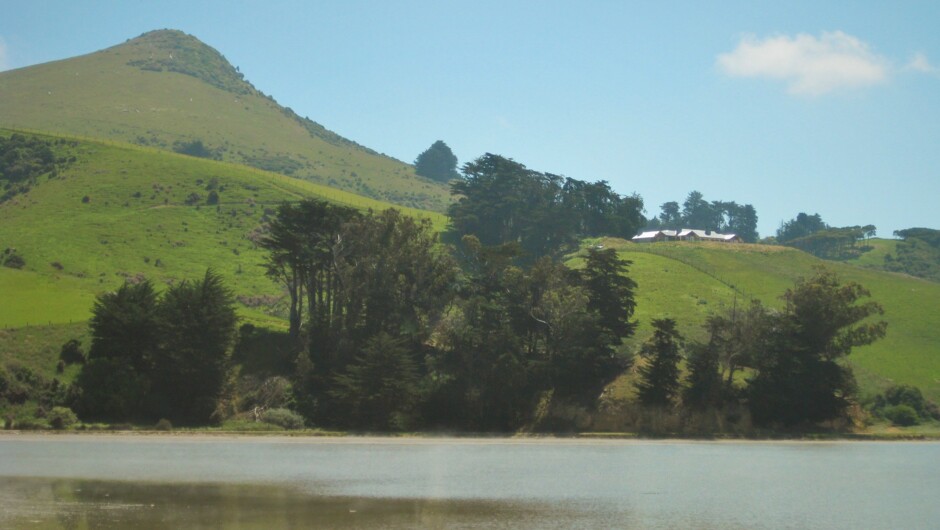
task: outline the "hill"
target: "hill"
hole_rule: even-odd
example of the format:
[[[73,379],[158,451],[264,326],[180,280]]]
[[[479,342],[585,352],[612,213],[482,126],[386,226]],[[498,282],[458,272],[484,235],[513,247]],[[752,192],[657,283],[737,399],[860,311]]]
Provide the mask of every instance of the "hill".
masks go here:
[[[119,286],[125,279],[148,278],[161,285],[199,276],[210,265],[223,275],[240,300],[242,318],[271,327],[282,326],[280,290],[262,274],[263,253],[255,244],[259,228],[280,201],[314,196],[360,208],[383,209],[389,204],[269,172],[127,144],[43,136],[51,142],[57,159],[70,161],[39,177],[30,188],[0,203],[0,251],[11,247],[23,261],[23,268],[0,267],[0,359],[29,359],[33,350],[52,360],[64,337],[79,334],[96,294]],[[864,394],[872,394],[894,382],[915,384],[937,402],[940,397],[940,284],[898,274],[871,270],[844,263],[825,262],[796,249],[775,246],[696,243],[635,244],[614,238],[585,242],[613,247],[634,263],[630,272],[639,284],[637,317],[642,322],[631,347],[648,337],[650,319],[666,316],[678,319],[681,332],[691,338],[703,338],[700,325],[708,315],[755,297],[770,306],[781,307],[780,295],[799,277],[811,274],[814,267],[825,264],[846,279],[861,282],[884,307],[889,325],[887,338],[850,355]],[[430,217],[440,230],[447,224],[444,215],[409,209],[411,215]],[[219,202],[209,204],[213,191]]]
[[[836,272],[844,279],[858,282],[871,291],[872,299],[884,305],[884,319],[889,323],[887,337],[869,346],[857,348],[849,357],[864,394],[871,395],[894,383],[905,383],[917,386],[935,401],[940,401],[940,327],[940,284],[900,274],[877,271],[842,263],[824,261],[796,249],[775,246],[685,242],[675,243],[635,244],[613,238],[589,242],[616,248],[621,256],[634,262],[630,272],[639,284],[637,296],[637,316],[641,324],[633,342],[638,343],[650,334],[649,322],[653,318],[669,317],[677,319],[680,330],[686,337],[704,339],[700,324],[709,313],[720,312],[753,297],[772,307],[781,308],[785,302],[779,297],[801,276],[811,276],[814,267],[825,266]]]
[[[189,35],[171,29],[150,32],[116,46],[87,55],[0,73],[0,127],[52,131],[94,138],[105,138],[237,163],[292,176],[401,205],[443,211],[450,200],[448,186],[416,175],[413,167],[373,151],[344,138],[278,104],[274,99],[259,92],[217,51]]]
[[[262,319],[278,310],[280,291],[263,273],[264,252],[256,245],[262,226],[280,202],[316,197],[362,209],[382,210],[393,205],[313,183],[241,166],[114,142],[80,141],[52,136],[38,136],[47,139],[60,160],[72,160],[37,178],[30,189],[0,203],[0,250],[13,252],[23,261],[21,268],[0,267],[0,289],[5,303],[0,304],[0,327],[19,327],[28,324],[65,323],[87,319],[95,294],[115,288],[126,279],[148,278],[162,285],[199,276],[210,266],[226,278],[241,302],[243,315]],[[441,214],[404,208],[411,215],[429,217],[441,228],[445,221]],[[0,138],[12,133],[0,131]]]

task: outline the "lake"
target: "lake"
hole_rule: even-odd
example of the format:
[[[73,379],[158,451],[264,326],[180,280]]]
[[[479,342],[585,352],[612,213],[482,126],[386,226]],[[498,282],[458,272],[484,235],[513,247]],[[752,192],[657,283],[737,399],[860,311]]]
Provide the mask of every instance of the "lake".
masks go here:
[[[0,528],[416,528],[795,528],[940,528],[940,442],[727,442],[540,439],[325,438],[200,436],[109,435],[0,435]]]

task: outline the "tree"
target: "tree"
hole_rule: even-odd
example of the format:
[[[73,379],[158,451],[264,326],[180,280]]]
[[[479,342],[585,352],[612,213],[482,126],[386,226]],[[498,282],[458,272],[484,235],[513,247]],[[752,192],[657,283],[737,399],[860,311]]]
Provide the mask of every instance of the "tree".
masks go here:
[[[728,219],[726,226],[722,228],[738,235],[746,242],[753,243],[759,239],[759,235],[757,229],[758,216],[755,208],[749,204],[741,205],[731,202],[728,207],[727,213]]]
[[[419,397],[420,372],[412,353],[404,341],[382,332],[367,341],[360,354],[342,371],[335,376],[335,383],[331,392],[336,402],[345,412],[346,424],[374,430],[400,430],[413,426],[415,410]]]
[[[416,158],[415,163],[415,170],[417,174],[431,179],[443,182],[447,182],[460,177],[457,171],[457,158],[447,144],[440,140],[438,140]]]
[[[289,334],[298,341],[305,310],[319,323],[328,316],[335,284],[332,273],[335,255],[342,243],[339,239],[340,228],[359,214],[351,208],[333,205],[324,201],[306,199],[297,204],[284,203],[279,206],[276,217],[270,224],[268,236],[262,239],[261,246],[270,252],[265,263],[268,276],[284,286],[290,298],[289,313]]]
[[[226,379],[230,349],[234,343],[237,319],[234,306],[234,297],[218,275],[210,269],[201,280],[182,282],[169,288],[164,295],[159,308],[161,339],[160,353],[154,364],[154,394],[151,406],[155,417],[168,418],[175,424],[202,424],[208,422],[215,409]]]
[[[485,246],[494,246],[511,242],[518,242],[522,250],[533,260],[541,256],[555,253],[576,243],[576,226],[568,221],[562,202],[561,177],[536,172],[513,160],[489,153],[464,165],[464,179],[452,183],[452,193],[459,197],[448,209],[453,232],[457,238],[472,234]]]
[[[851,369],[841,361],[855,347],[869,344],[885,335],[887,324],[883,321],[866,321],[869,317],[883,313],[881,306],[873,301],[861,303],[860,299],[869,297],[870,293],[854,281],[843,284],[835,274],[820,268],[813,277],[801,279],[784,295],[787,305],[785,312],[772,318],[763,349],[752,363],[756,373],[748,384],[748,396],[752,417],[757,424],[791,426],[801,424],[811,424],[842,417],[854,399],[856,387]]]
[[[601,328],[607,333],[607,339],[611,345],[619,345],[624,339],[633,335],[637,325],[635,321],[631,321],[636,305],[634,294],[638,284],[627,275],[631,261],[620,258],[614,249],[601,249],[589,248],[585,266],[580,275],[589,295],[588,308],[597,314]]]
[[[84,352],[82,350],[80,341],[73,338],[66,342],[61,348],[59,358],[65,365],[78,364],[84,364],[86,360]]]
[[[711,204],[704,200],[702,193],[697,191],[691,191],[683,204],[682,218],[687,227],[716,231],[721,227],[721,214],[715,206],[715,204]]]
[[[801,212],[794,219],[784,222],[777,231],[777,241],[780,243],[786,243],[792,240],[807,236],[815,232],[828,228],[828,224],[824,223],[821,217],[818,213],[811,215]]]
[[[339,380],[336,376],[345,373],[370,340],[384,333],[401,344],[417,357],[426,346],[431,332],[453,296],[456,273],[456,266],[451,256],[439,247],[437,236],[429,220],[412,218],[395,209],[351,218],[336,227],[337,231],[311,252],[303,254],[300,266],[304,273],[307,304],[307,331],[309,345],[298,368],[296,389],[303,413],[318,423],[328,422],[347,423],[332,401],[340,396],[334,391]]]
[[[158,318],[158,299],[150,281],[144,281],[136,284],[125,283],[115,292],[103,294],[95,300],[90,323],[92,339],[88,355],[88,361],[77,378],[77,386],[82,390],[77,409],[84,417],[126,421],[140,417],[143,413],[143,403],[151,388],[153,367],[161,336]]]
[[[715,342],[711,341],[705,344],[695,343],[689,348],[687,363],[688,374],[686,380],[686,386],[682,392],[682,401],[684,406],[691,409],[700,410],[720,406],[722,399],[722,380],[719,368],[719,347]]]
[[[661,213],[655,222],[648,224],[653,228],[675,229],[688,228],[734,233],[747,242],[754,242],[759,238],[756,230],[758,217],[755,209],[751,204],[740,205],[733,201],[706,201],[701,192],[691,191],[683,203],[681,211],[678,203],[674,201],[668,202],[661,205]]]
[[[640,369],[640,379],[637,383],[638,396],[641,403],[647,406],[666,407],[672,406],[679,390],[680,385],[678,364],[681,360],[681,346],[683,339],[676,328],[676,321],[672,319],[653,319],[654,335],[640,348],[640,355],[647,361]]]
[[[683,219],[680,211],[678,202],[674,201],[670,201],[662,204],[660,207],[662,212],[659,217],[662,227],[674,229],[682,229]]]
[[[606,182],[589,183],[552,174],[534,171],[515,161],[489,153],[463,166],[465,178],[452,184],[452,193],[459,198],[447,210],[451,220],[451,233],[456,239],[468,235],[475,235],[483,245],[494,246],[513,242],[518,243],[526,261],[531,263],[541,256],[558,256],[575,247],[579,237],[607,235],[621,237],[632,237],[645,221],[642,215],[643,203],[639,196],[622,197],[613,191]]]

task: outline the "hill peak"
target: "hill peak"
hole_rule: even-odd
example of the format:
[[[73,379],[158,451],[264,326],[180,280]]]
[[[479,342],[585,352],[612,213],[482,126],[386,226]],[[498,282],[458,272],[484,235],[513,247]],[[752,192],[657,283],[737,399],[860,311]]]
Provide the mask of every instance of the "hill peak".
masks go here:
[[[191,35],[178,30],[162,29],[148,32],[110,49],[122,53],[129,52],[130,56],[127,65],[149,71],[180,73],[194,77],[220,89],[237,94],[258,94],[257,90],[243,78],[243,74],[226,59],[220,52]]]

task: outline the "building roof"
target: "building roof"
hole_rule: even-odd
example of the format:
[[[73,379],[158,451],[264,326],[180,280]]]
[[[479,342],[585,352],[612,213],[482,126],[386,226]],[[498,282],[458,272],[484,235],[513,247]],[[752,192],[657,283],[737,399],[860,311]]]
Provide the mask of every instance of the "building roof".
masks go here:
[[[647,231],[631,238],[636,241],[652,240],[660,236],[667,238],[677,238],[681,239],[694,238],[703,240],[718,241],[732,241],[739,238],[736,234],[727,234],[697,229],[690,229],[686,228],[679,230],[665,230]]]

